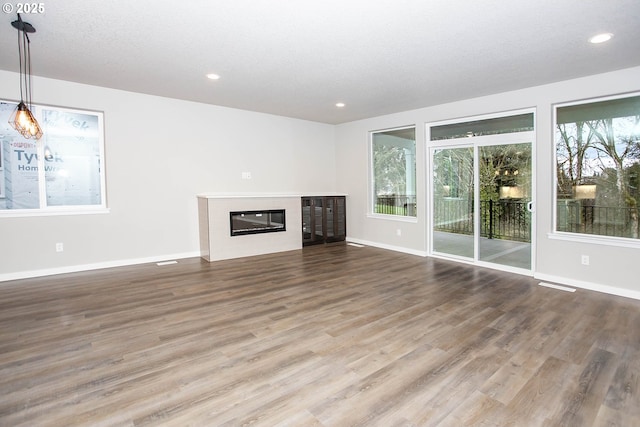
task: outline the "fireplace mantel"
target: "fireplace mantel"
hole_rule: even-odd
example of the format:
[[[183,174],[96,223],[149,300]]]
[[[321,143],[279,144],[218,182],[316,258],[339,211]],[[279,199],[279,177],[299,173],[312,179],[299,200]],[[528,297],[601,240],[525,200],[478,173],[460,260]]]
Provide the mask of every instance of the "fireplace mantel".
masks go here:
[[[207,262],[300,249],[302,245],[301,195],[285,194],[239,194],[210,193],[198,195],[199,230],[201,255]],[[230,229],[230,212],[243,211],[272,210],[284,209],[286,213],[286,232],[239,235],[232,236]]]

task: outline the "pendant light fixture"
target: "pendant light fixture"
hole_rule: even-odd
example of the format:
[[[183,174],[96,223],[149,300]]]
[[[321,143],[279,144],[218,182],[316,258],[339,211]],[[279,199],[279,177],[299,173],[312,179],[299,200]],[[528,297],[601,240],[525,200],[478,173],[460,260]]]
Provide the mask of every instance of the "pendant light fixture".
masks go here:
[[[18,44],[20,71],[20,101],[10,118],[9,123],[15,129],[25,138],[38,140],[42,137],[43,133],[41,128],[31,111],[32,106],[31,71],[30,42],[28,34],[36,31],[32,25],[23,21],[18,13],[18,19],[10,24],[18,30]]]

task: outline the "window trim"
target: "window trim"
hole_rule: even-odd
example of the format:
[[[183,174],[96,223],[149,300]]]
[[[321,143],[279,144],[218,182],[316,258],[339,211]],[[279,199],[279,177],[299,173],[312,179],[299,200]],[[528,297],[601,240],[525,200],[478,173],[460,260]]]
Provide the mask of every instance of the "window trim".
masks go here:
[[[434,121],[425,123],[425,174],[426,178],[425,199],[428,208],[424,210],[427,214],[425,231],[427,236],[426,246],[427,252],[430,256],[440,257],[477,265],[482,265],[523,274],[531,275],[535,270],[537,256],[536,251],[538,239],[538,217],[539,213],[537,209],[538,169],[538,148],[539,144],[538,107],[534,106],[514,109]],[[462,256],[441,253],[434,251],[434,238],[433,234],[434,222],[434,198],[433,155],[435,150],[440,148],[444,149],[472,147],[474,152],[474,159],[479,148],[485,146],[513,144],[531,143],[531,169],[532,173],[531,186],[531,256],[531,268],[527,270],[509,266],[492,263],[475,258],[479,249],[478,238],[474,236],[474,258],[470,259]],[[487,135],[470,135],[458,138],[431,140],[431,127],[445,125],[488,120],[496,118],[515,116],[524,114],[533,114],[533,129]],[[475,197],[474,208],[478,212],[479,198]],[[480,188],[478,178],[474,176],[474,187]],[[479,219],[474,224],[474,229],[479,229]],[[474,175],[476,174],[476,166],[474,163]]]
[[[97,135],[99,147],[100,163],[100,203],[92,205],[80,205],[46,206],[46,182],[44,162],[44,139],[47,135],[35,142],[38,159],[38,181],[40,197],[38,208],[28,209],[0,209],[0,218],[44,216],[99,214],[110,213],[107,203],[106,170],[105,151],[104,111],[74,108],[43,104],[33,104],[35,117],[41,124],[43,119],[43,110],[52,110],[65,113],[93,115],[97,117],[98,125]],[[18,104],[18,101],[2,98],[0,102],[8,104]],[[0,167],[2,180],[6,171],[3,163]],[[2,199],[5,199],[4,181],[0,184],[2,188]]]
[[[604,246],[609,246],[640,249],[640,239],[624,238],[623,237],[595,235],[578,233],[573,233],[558,231],[548,233],[548,238],[552,240],[581,243]]]
[[[640,248],[640,239],[636,239],[625,237],[599,235],[584,233],[574,233],[563,231],[558,231],[557,227],[558,211],[557,213],[558,198],[558,170],[557,166],[558,162],[557,151],[556,132],[558,123],[557,118],[557,109],[564,107],[591,104],[599,102],[628,98],[640,96],[640,92],[629,92],[611,95],[580,99],[571,101],[554,103],[551,105],[552,109],[552,126],[551,130],[552,164],[553,171],[551,211],[552,231],[547,233],[548,239],[563,241],[605,246]]]
[[[368,131],[368,141],[369,173],[367,211],[366,215],[368,218],[390,220],[411,223],[418,223],[418,216],[396,215],[392,214],[376,213],[374,208],[375,202],[375,178],[373,152],[373,138],[374,134],[409,129],[414,129],[414,166],[416,169],[416,181],[415,183],[416,201],[418,197],[417,182],[417,143],[416,139],[417,125],[415,124],[404,125],[386,128],[373,130]]]

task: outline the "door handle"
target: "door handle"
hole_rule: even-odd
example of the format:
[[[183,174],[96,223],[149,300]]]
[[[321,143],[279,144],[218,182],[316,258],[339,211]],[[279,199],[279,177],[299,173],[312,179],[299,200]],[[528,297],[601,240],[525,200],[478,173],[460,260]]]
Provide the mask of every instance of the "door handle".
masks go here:
[[[531,201],[527,203],[527,210],[532,213],[534,212],[534,203],[535,202]]]

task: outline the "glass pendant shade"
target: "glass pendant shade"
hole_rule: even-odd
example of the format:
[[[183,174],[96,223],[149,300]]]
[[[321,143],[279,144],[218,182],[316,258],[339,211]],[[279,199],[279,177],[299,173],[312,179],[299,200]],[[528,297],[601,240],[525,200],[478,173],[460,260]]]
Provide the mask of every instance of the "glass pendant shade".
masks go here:
[[[30,139],[32,138],[37,140],[42,137],[43,133],[37,121],[27,106],[24,102],[20,102],[10,117],[9,124],[25,138]]]

